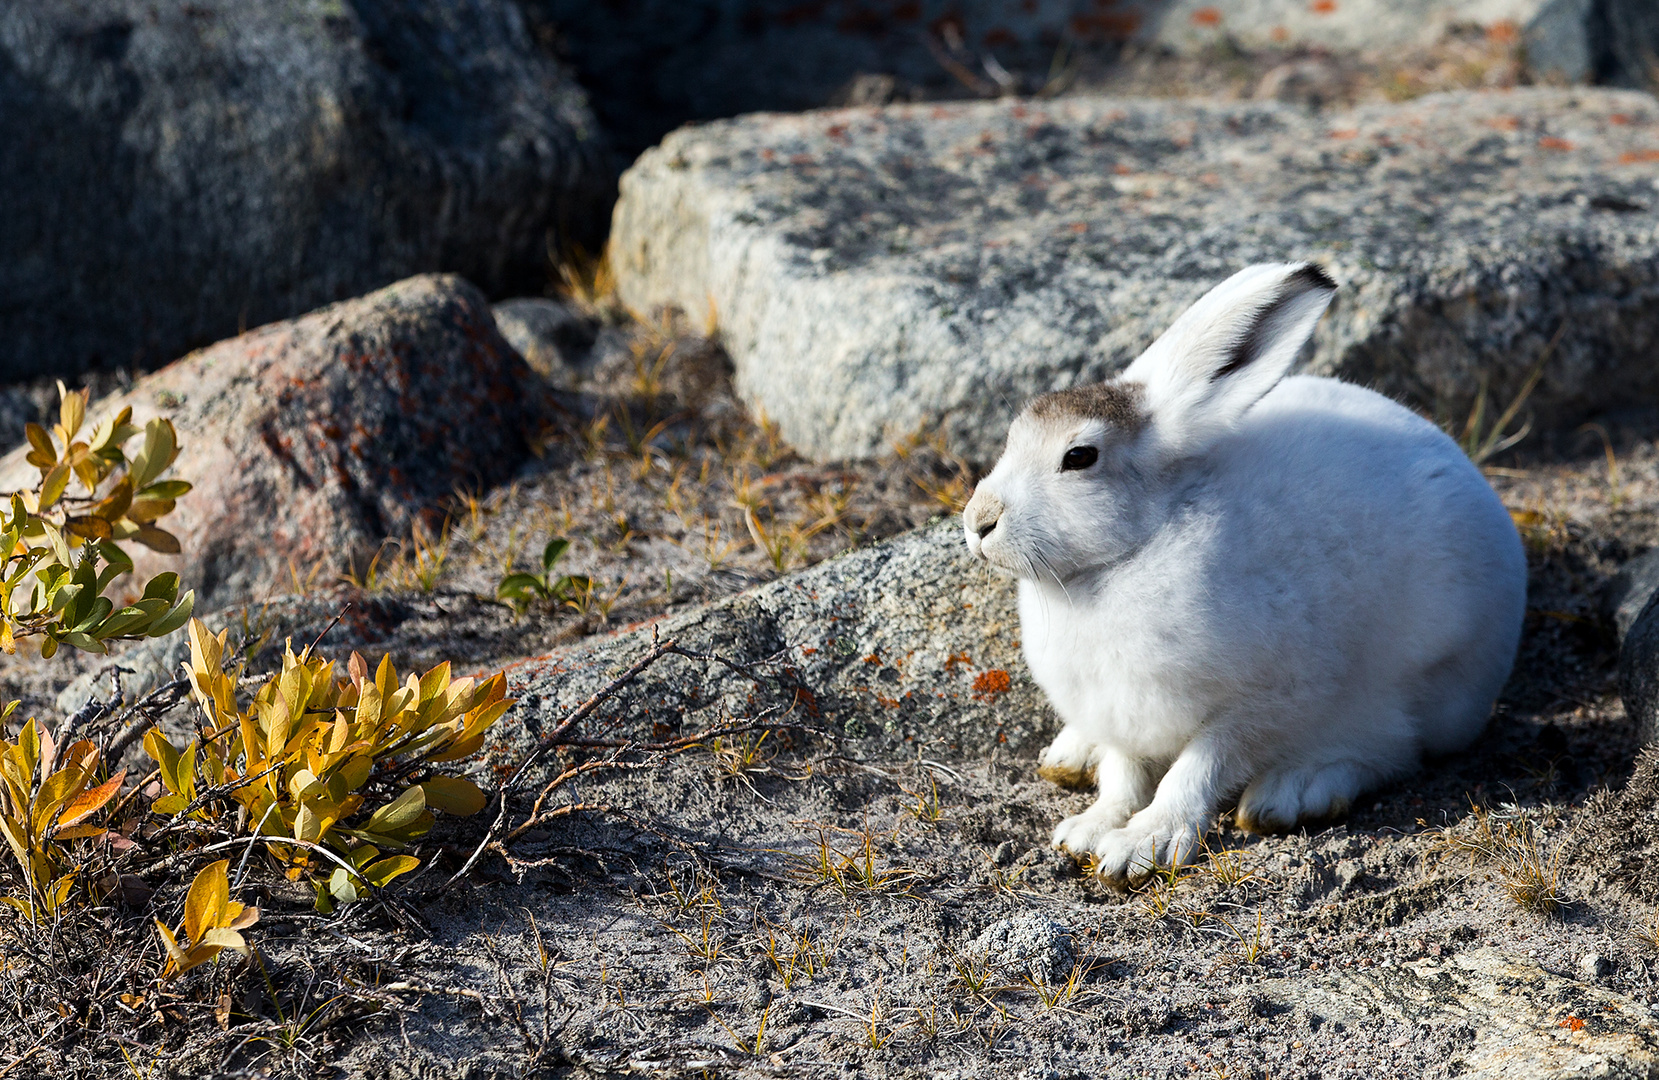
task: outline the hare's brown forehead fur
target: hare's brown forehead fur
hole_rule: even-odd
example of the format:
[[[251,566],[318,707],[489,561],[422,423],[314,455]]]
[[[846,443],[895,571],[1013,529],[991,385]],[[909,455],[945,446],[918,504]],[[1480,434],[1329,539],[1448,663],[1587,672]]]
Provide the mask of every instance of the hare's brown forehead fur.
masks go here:
[[[1044,394],[1031,401],[1025,411],[1032,420],[1048,423],[1062,423],[1079,420],[1098,420],[1128,432],[1139,430],[1148,420],[1142,405],[1142,387],[1136,383],[1111,382],[1067,389]]]

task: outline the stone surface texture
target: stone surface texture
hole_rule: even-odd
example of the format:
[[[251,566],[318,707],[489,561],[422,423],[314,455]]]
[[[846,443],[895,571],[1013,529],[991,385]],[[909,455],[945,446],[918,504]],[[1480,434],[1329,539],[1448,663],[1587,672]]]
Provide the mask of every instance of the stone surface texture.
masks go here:
[[[1019,655],[1013,583],[989,576],[965,551],[959,523],[953,519],[836,558],[707,606],[528,661],[509,670],[518,723],[499,726],[493,759],[515,762],[565,715],[648,650],[654,637],[741,664],[764,664],[768,682],[760,687],[721,664],[669,656],[645,672],[626,697],[587,726],[590,732],[691,732],[776,707],[806,726],[857,739],[876,738],[921,749],[943,743],[951,754],[1035,753],[1053,733],[1054,719]]]
[[[305,583],[328,585],[350,561],[362,571],[383,540],[407,531],[416,517],[464,485],[480,486],[503,479],[525,458],[528,442],[546,422],[546,390],[496,330],[487,302],[478,290],[457,277],[433,275],[413,278],[371,294],[215,344],[137,381],[131,390],[95,403],[88,423],[130,404],[138,424],[158,414],[173,419],[182,448],[171,474],[196,484],[162,525],[179,536],[184,554],[166,557],[134,548],[140,576],[172,568],[197,592],[199,609],[261,599]],[[0,484],[10,491],[39,479],[21,447],[0,461]]]
[[[649,650],[654,638],[755,668],[766,677],[760,686],[722,665],[669,656],[647,670],[624,696],[586,725],[594,737],[690,732],[774,708],[807,727],[857,741],[871,737],[908,752],[944,743],[942,755],[1005,753],[1032,757],[1052,735],[1056,722],[1020,657],[1014,586],[971,561],[955,518],[846,554],[741,593],[650,623],[599,636],[509,666],[510,692],[521,703],[493,733],[492,761],[516,763],[563,717]],[[240,638],[245,624],[277,643],[292,636],[298,646],[316,637],[351,599],[351,608],[324,641],[328,656],[361,650],[372,664],[390,650],[401,665],[427,666],[453,658],[462,670],[514,654],[516,624],[504,607],[466,597],[409,598],[314,596],[222,611],[206,620],[216,630],[228,626]],[[122,682],[129,701],[175,675],[189,648],[180,635],[123,649],[115,660],[131,672]],[[66,714],[108,688],[108,674],[97,667],[68,685],[58,699]]]
[[[1481,1080],[1566,1080],[1581,1077],[1647,1077],[1659,1073],[1659,1026],[1648,1006],[1632,998],[1547,971],[1534,963],[1490,948],[1475,948],[1444,961],[1422,960],[1393,967],[1339,971],[1319,981],[1267,979],[1253,989],[1265,999],[1355,1026],[1372,1025],[1380,1018],[1432,1024],[1439,1029],[1456,1025],[1469,1032],[1470,1046],[1449,1074]]]
[[[1603,11],[1605,0],[1430,0],[1174,0],[1170,3],[1145,5],[1146,20],[1136,36],[1190,55],[1226,44],[1250,50],[1315,47],[1336,51],[1386,50],[1434,42],[1455,28],[1475,26],[1495,35],[1524,39],[1529,67],[1538,74],[1578,82],[1598,75],[1607,41]]]
[[[1281,105],[1094,99],[857,109],[749,117],[680,130],[624,175],[611,244],[621,296],[637,308],[677,305],[698,319],[714,317],[735,363],[738,390],[805,452],[826,458],[875,454],[892,435],[942,421],[955,446],[981,461],[994,457],[1011,413],[1027,396],[1117,372],[1205,290],[1248,262],[1318,259],[1343,286],[1316,334],[1307,368],[1365,383],[1442,415],[1464,416],[1483,382],[1501,408],[1561,331],[1528,404],[1545,424],[1659,392],[1652,354],[1659,341],[1659,105],[1637,92],[1538,89],[1494,94],[1460,93],[1324,116]]]
[[[529,291],[546,277],[548,252],[573,239],[591,245],[603,234],[610,166],[583,93],[534,41],[511,0],[64,0],[0,5],[0,136],[7,162],[0,174],[0,378],[169,361],[189,349],[426,271],[460,272],[492,294]]]

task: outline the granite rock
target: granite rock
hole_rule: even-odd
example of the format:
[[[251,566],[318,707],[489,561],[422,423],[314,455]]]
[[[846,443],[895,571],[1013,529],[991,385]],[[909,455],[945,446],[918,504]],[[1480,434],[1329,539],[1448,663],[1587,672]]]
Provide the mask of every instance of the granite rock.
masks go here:
[[[1454,29],[1472,27],[1499,38],[1524,43],[1528,67],[1537,75],[1579,83],[1607,73],[1618,58],[1603,55],[1610,43],[1603,10],[1606,0],[1263,0],[1176,0],[1145,5],[1145,20],[1136,37],[1191,55],[1224,46],[1252,51],[1313,48],[1338,52],[1384,51],[1432,44]]]
[[[643,156],[622,180],[610,249],[622,299],[639,309],[676,305],[699,319],[716,318],[743,396],[778,423],[790,442],[817,458],[877,454],[891,436],[940,422],[957,448],[981,462],[994,457],[1012,413],[1027,396],[1117,372],[1199,294],[1244,264],[1263,260],[1319,259],[1343,286],[1305,357],[1307,369],[1363,382],[1441,416],[1464,416],[1481,387],[1506,404],[1542,357],[1542,379],[1528,401],[1540,424],[1575,421],[1601,408],[1659,393],[1659,371],[1649,361],[1659,342],[1659,107],[1649,95],[1612,90],[1533,89],[1503,93],[1454,93],[1332,115],[1277,105],[1085,98],[855,109],[747,117],[680,130]]]
[[[1267,979],[1253,987],[1265,1000],[1318,1018],[1368,1029],[1379,1017],[1464,1030],[1468,1037],[1468,1049],[1447,1064],[1451,1074],[1481,1080],[1567,1080],[1580,1077],[1647,1077],[1659,1072],[1659,1023],[1646,1005],[1627,996],[1545,970],[1531,960],[1510,956],[1494,948],[1476,948],[1443,960],[1422,960],[1389,967],[1345,969],[1317,979]]]
[[[138,577],[173,569],[197,592],[199,610],[264,599],[300,587],[330,584],[350,563],[361,573],[386,538],[398,536],[462,485],[489,485],[514,471],[549,418],[548,391],[498,333],[483,294],[460,278],[429,274],[213,345],[137,381],[129,391],[94,402],[88,423],[130,404],[137,424],[159,414],[173,419],[182,447],[172,473],[196,485],[162,524],[179,537],[184,554],[172,557],[135,549]],[[24,461],[25,445],[0,460],[0,482],[10,491],[38,480],[38,470]]]
[[[574,241],[592,246],[602,235],[612,186],[608,158],[582,91],[534,41],[512,0],[58,0],[0,5],[0,144],[7,148],[0,189],[0,379],[107,366],[154,366],[215,340],[428,271],[460,272],[491,294],[534,291],[546,278],[548,252]]]
[[[1056,724],[1020,656],[1013,585],[972,562],[954,518],[838,557],[721,601],[518,664],[509,670],[510,692],[520,703],[495,733],[488,757],[500,765],[520,761],[543,733],[661,640],[754,669],[764,677],[757,683],[720,662],[666,656],[585,725],[591,738],[690,732],[764,711],[858,746],[866,738],[911,752],[941,743],[950,755],[1004,752],[1032,756],[1052,735]]]
[[[585,726],[590,737],[688,732],[773,709],[773,715],[858,747],[868,739],[907,754],[942,743],[949,756],[1003,752],[1033,757],[1058,726],[1020,657],[1014,586],[973,562],[962,541],[960,522],[953,518],[843,555],[741,593],[648,623],[598,636],[508,666],[510,693],[520,702],[492,734],[489,763],[508,767],[522,761],[544,732],[662,640],[753,669],[761,681],[754,682],[722,663],[667,656],[645,672]],[[209,627],[304,644],[329,627],[349,598],[351,607],[323,641],[325,656],[362,651],[372,664],[390,652],[403,670],[452,659],[465,671],[497,668],[502,657],[521,655],[528,629],[503,606],[468,597],[309,596],[209,614]],[[122,683],[129,702],[173,675],[189,652],[182,635],[124,648],[114,659],[131,673]],[[98,668],[64,689],[56,704],[66,715],[108,689],[108,672]]]

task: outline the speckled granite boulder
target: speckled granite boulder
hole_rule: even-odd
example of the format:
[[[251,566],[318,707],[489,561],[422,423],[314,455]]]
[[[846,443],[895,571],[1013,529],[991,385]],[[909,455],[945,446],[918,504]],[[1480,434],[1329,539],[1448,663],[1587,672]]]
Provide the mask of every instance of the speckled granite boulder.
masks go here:
[[[545,280],[548,253],[572,238],[591,246],[603,233],[611,167],[583,93],[531,37],[513,0],[55,0],[0,4],[0,207],[0,378],[166,362],[195,347],[426,271],[458,271],[492,294],[533,291]]]
[[[1602,9],[1621,0],[1268,0],[1174,0],[1146,5],[1147,21],[1140,36],[1183,53],[1197,54],[1224,44],[1252,51],[1312,47],[1336,51],[1381,51],[1433,43],[1454,28],[1474,27],[1501,39],[1524,42],[1528,67],[1536,73],[1576,82],[1597,76],[1613,57],[1603,57],[1608,31]]]
[[[498,333],[483,294],[460,278],[433,275],[417,278],[216,344],[137,381],[129,392],[94,402],[90,422],[129,404],[138,423],[163,414],[175,423],[182,448],[173,473],[196,485],[164,524],[182,541],[180,557],[134,550],[140,576],[171,568],[198,592],[198,610],[267,598],[307,582],[329,584],[352,560],[362,569],[384,539],[408,531],[415,516],[451,495],[459,484],[486,484],[506,477],[527,454],[528,440],[546,421],[546,389]],[[39,477],[36,469],[24,462],[25,445],[0,460],[0,482],[10,491]]]
[[[986,754],[997,748],[1033,756],[1053,733],[1054,721],[1018,652],[1018,623],[1012,583],[991,577],[970,559],[955,519],[841,556],[722,601],[642,627],[583,643],[510,669],[511,693],[521,702],[496,734],[490,758],[498,763],[518,762],[545,731],[651,648],[652,636],[746,665],[773,658],[765,685],[758,686],[721,665],[667,656],[586,725],[590,737],[693,731],[773,707],[811,727],[951,754]]]
[[[1318,258],[1343,285],[1312,346],[1308,367],[1373,385],[1431,411],[1463,415],[1483,380],[1506,402],[1559,329],[1565,329],[1528,404],[1549,424],[1659,391],[1659,189],[1659,103],[1631,91],[1537,89],[1497,94],[1449,94],[1324,117],[1281,105],[1092,99],[856,109],[740,118],[677,131],[624,175],[611,250],[622,298],[639,309],[676,304],[700,319],[713,315],[735,363],[740,393],[778,422],[789,441],[818,458],[876,454],[891,435],[942,420],[955,445],[982,461],[995,456],[1011,413],[1026,396],[1118,371],[1200,293],[1246,263]]]

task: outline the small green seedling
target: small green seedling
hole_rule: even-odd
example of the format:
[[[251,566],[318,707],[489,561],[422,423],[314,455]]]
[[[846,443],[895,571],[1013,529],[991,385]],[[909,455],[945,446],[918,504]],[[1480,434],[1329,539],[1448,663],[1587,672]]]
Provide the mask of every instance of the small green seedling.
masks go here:
[[[569,547],[569,540],[554,537],[547,543],[542,556],[543,573],[539,575],[523,572],[510,573],[503,577],[497,587],[498,598],[512,605],[517,613],[522,614],[536,600],[548,601],[579,608],[583,597],[591,594],[593,586],[591,578],[579,575],[562,575],[555,577],[554,569]]]

